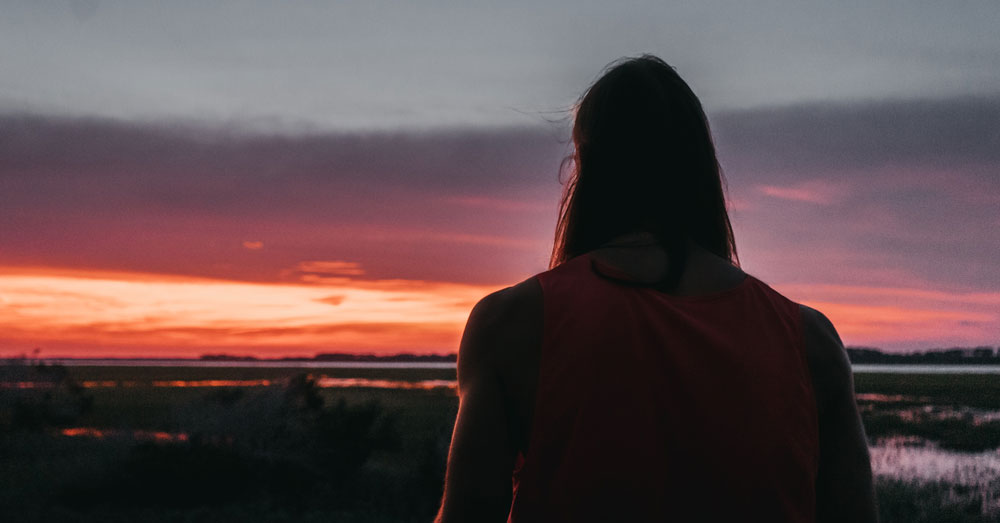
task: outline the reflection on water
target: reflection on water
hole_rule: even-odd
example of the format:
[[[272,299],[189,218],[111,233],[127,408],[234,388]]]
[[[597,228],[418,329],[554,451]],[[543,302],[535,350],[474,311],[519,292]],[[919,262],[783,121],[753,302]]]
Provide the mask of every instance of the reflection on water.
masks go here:
[[[221,361],[205,360],[178,359],[56,359],[37,360],[50,365],[59,365],[67,367],[167,367],[206,368],[306,368],[310,369],[341,368],[358,369],[362,368],[383,369],[455,369],[457,364],[453,361],[336,361],[292,360],[288,361],[278,360],[225,360]],[[0,364],[7,362],[17,362],[21,360],[0,359]]]
[[[889,414],[909,423],[919,423],[931,421],[958,420],[977,426],[1000,421],[1000,411],[979,408],[962,405],[952,405],[930,404],[931,398],[905,395],[891,395],[867,393],[856,395],[860,412],[865,413],[878,412],[882,414]],[[885,408],[890,404],[895,403],[905,404],[894,408]]]
[[[977,497],[982,502],[981,513],[985,515],[1000,515],[1000,449],[976,453],[959,452],[942,449],[935,444],[916,437],[907,436],[883,438],[870,447],[872,468],[876,477],[920,483],[946,485],[954,502]]]
[[[1000,365],[978,365],[956,364],[852,364],[852,370],[855,374],[866,373],[909,374],[1000,374]]]
[[[935,444],[916,437],[888,437],[880,440],[870,447],[873,471],[877,475],[901,479],[925,481],[943,481],[955,484],[969,486],[992,485],[1000,488],[1000,451],[994,450],[978,453],[957,452],[938,448]]]
[[[181,388],[190,387],[267,387],[272,385],[282,383],[275,380],[261,379],[255,380],[158,380],[151,383],[152,387],[165,387],[172,388],[177,387]],[[83,386],[89,386],[86,381]]]
[[[894,395],[874,393],[860,393],[855,396],[858,402],[890,403],[901,402],[926,402],[931,400],[929,398],[909,395]]]
[[[217,387],[259,387],[282,386],[288,384],[286,379],[225,380],[216,379],[212,380],[157,380],[149,382],[108,380],[98,381],[82,381],[79,385],[85,388],[148,387],[162,388]],[[391,389],[419,389],[423,390],[446,389],[457,390],[457,380],[427,380],[415,381],[357,378],[335,378],[322,375],[316,378],[316,384],[322,388],[368,388]],[[21,382],[0,382],[0,389],[48,389],[57,387],[58,383],[47,381],[23,381]]]
[[[136,440],[166,442],[179,442],[188,441],[189,437],[186,433],[175,433],[159,431],[106,429],[87,427],[74,427],[61,429],[59,434],[69,437],[86,437],[98,439],[119,438],[131,438]]]
[[[416,389],[429,390],[442,388],[451,389],[457,389],[457,381],[453,380],[433,380],[411,381],[353,378],[332,378],[323,376],[319,378],[316,383],[319,387],[328,388],[349,388],[353,387],[395,389]]]
[[[997,421],[1000,421],[1000,411],[996,411],[962,406],[923,405],[915,407],[902,409],[895,411],[899,418],[910,422],[920,422],[928,420],[947,420],[951,419],[966,421],[976,426]]]

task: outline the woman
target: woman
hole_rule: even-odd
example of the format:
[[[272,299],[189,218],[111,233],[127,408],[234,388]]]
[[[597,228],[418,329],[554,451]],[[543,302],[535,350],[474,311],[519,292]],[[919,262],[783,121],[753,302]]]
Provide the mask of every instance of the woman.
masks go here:
[[[573,131],[575,168],[562,203],[550,270],[486,297],[472,310],[461,344],[458,363],[460,406],[450,451],[444,496],[438,522],[668,521],[875,521],[875,514],[867,443],[854,399],[851,369],[835,329],[820,312],[795,304],[740,269],[724,198],[722,178],[705,114],[696,96],[668,64],[647,55],[618,62],[590,87],[577,106]]]

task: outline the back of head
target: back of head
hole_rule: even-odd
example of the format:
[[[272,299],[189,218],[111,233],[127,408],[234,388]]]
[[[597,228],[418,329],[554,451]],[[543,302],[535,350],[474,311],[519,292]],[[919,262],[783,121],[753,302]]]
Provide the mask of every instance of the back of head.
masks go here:
[[[615,62],[587,91],[577,105],[573,130],[574,168],[567,185],[560,212],[552,258],[552,266],[596,248],[618,236],[634,232],[652,233],[668,251],[670,262],[665,284],[673,286],[683,273],[689,241],[725,259],[735,262],[736,252],[731,225],[726,211],[722,177],[707,119],[698,99],[673,68],[655,56],[644,55]]]

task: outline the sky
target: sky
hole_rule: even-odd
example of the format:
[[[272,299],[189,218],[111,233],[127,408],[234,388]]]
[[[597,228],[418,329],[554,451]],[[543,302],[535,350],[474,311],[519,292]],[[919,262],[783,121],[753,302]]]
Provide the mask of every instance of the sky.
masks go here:
[[[43,356],[194,356],[213,351],[275,358],[329,352],[454,353],[468,312],[481,296],[546,270],[561,189],[560,161],[573,151],[567,135],[574,102],[611,60],[650,51],[673,64],[701,98],[709,116],[727,181],[730,209],[743,268],[792,298],[826,312],[847,344],[907,352],[934,347],[1000,345],[1000,41],[994,32],[1000,9],[996,2],[732,2],[462,2],[130,2],[0,0],[0,349],[0,357],[40,350]]]

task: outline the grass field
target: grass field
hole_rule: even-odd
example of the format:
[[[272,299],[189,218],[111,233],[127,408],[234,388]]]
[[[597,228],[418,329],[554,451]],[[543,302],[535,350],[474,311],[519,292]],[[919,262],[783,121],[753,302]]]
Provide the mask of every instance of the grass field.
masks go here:
[[[0,390],[0,455],[0,521],[429,521],[439,499],[448,442],[458,403],[453,389],[317,388],[323,378],[354,378],[408,382],[454,379],[454,369],[312,369],[306,370],[283,368],[79,367],[44,370],[3,367],[0,381],[48,383],[48,387]],[[858,374],[855,383],[874,456],[908,456],[910,447],[937,457],[974,456],[1000,448],[1000,380],[997,376]],[[985,476],[982,484],[963,484],[887,475],[877,480],[882,522],[997,522],[1000,484]],[[269,380],[268,387],[163,387],[164,382],[212,382]]]

